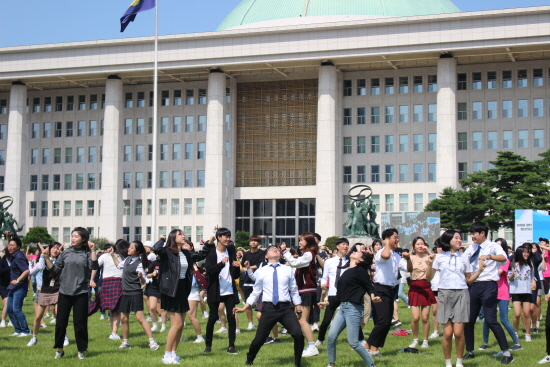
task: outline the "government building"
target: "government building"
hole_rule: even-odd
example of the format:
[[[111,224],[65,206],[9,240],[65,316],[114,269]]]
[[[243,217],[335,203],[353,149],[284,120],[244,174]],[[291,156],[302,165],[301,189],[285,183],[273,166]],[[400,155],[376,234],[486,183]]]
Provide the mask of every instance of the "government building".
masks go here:
[[[459,188],[459,180],[474,172],[487,170],[499,151],[512,151],[533,160],[550,147],[550,6],[471,12],[461,12],[450,0],[348,0],[243,0],[213,32],[159,36],[157,171],[153,172],[153,103],[154,37],[148,37],[0,48],[0,194],[15,198],[9,210],[27,228],[43,225],[58,241],[68,241],[73,226],[88,227],[95,237],[148,240],[179,227],[194,241],[209,237],[216,225],[261,236],[265,243],[297,243],[298,234],[313,230],[325,237],[345,234],[349,189],[358,184],[370,185],[378,213],[420,211],[446,187]],[[152,229],[153,179],[156,185],[156,226]]]

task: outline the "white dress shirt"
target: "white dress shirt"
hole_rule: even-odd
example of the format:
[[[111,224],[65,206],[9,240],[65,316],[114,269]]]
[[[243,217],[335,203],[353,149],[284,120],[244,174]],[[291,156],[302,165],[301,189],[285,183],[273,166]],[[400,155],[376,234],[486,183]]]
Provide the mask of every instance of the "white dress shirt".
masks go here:
[[[481,244],[474,243],[465,251],[464,255],[468,262],[477,250],[479,246],[481,247],[478,258],[476,261],[471,262],[472,268],[472,272],[476,272],[479,267],[479,256],[486,255],[493,255],[491,256],[503,255],[506,260],[507,257],[501,245],[487,240]],[[505,262],[499,262],[492,260],[484,260],[486,267],[478,277],[475,282],[492,281],[499,281],[499,267],[505,264]]]
[[[376,267],[376,271],[374,279],[374,283],[390,286],[394,287],[397,283],[397,276],[399,270],[407,271],[406,263],[401,262],[401,256],[397,253],[391,250],[390,251],[390,259],[384,259],[381,255],[384,248],[383,248],[377,252],[375,256]]]
[[[323,270],[323,277],[322,275],[321,285],[329,284],[328,296],[335,296],[337,292],[336,285],[336,276],[338,269],[339,263],[342,258],[342,266],[346,265],[350,261],[343,257],[341,258],[337,256],[331,258],[326,260]],[[349,267],[340,269],[340,277],[347,269],[348,271]]]
[[[140,273],[140,272],[145,276],[142,263],[140,262],[137,267],[136,269],[136,273]],[[117,268],[121,270],[124,268],[126,261],[127,257],[125,260],[121,261],[117,267]],[[140,260],[140,259],[139,255],[138,257],[134,257],[130,259],[130,261],[128,265],[135,262],[135,261]]]
[[[271,263],[266,265],[256,270],[254,273],[256,279],[253,288],[252,292],[246,301],[246,303],[252,305],[256,303],[260,295],[262,295],[262,302],[272,302],[273,294],[273,278],[274,268]],[[278,263],[280,265],[276,267],[278,284],[278,293],[279,297],[278,302],[291,302],[295,305],[301,305],[301,299],[299,295],[296,281],[294,275],[294,269],[288,266],[284,266]]]
[[[296,258],[288,251],[283,255],[285,259],[287,262],[287,264],[294,268],[301,268],[308,267],[313,259],[312,253],[309,251],[305,252],[303,255]]]
[[[472,267],[466,257],[458,251],[453,254],[449,251],[437,254],[431,269],[439,271],[440,275],[438,289],[468,289],[465,273],[472,273]]]
[[[102,279],[111,278],[122,278],[122,270],[118,268],[114,263],[111,253],[105,253],[98,258],[98,263],[99,267],[103,265]],[[124,261],[118,255],[114,255],[117,256],[120,262]]]

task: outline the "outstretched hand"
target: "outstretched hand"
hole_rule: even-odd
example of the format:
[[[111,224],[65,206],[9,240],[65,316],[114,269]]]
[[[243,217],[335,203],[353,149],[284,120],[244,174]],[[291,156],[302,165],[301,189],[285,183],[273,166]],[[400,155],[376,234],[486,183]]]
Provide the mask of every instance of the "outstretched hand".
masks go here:
[[[49,254],[49,247],[44,248],[39,241],[37,244],[41,251],[41,252],[44,256],[48,256]]]

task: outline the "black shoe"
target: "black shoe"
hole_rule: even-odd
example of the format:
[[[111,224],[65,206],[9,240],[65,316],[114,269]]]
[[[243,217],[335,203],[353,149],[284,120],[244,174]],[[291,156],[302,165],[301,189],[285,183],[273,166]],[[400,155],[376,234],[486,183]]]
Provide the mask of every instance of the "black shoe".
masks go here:
[[[273,339],[273,343],[281,343],[281,342],[280,338],[276,337],[274,338]]]
[[[230,346],[227,350],[227,353],[231,354],[236,355],[238,354],[234,346]]]
[[[269,344],[274,342],[274,339],[270,336],[268,336],[264,344]]]
[[[475,358],[474,353],[472,352],[468,352],[463,356],[463,360],[466,360]]]
[[[246,366],[253,365],[253,362],[252,361],[248,361],[248,359],[245,363]]]
[[[204,350],[204,353],[209,353],[211,352],[211,348],[210,346],[206,346]]]
[[[510,364],[515,361],[514,360],[514,359],[512,355],[508,356],[503,356],[501,362],[501,364]]]

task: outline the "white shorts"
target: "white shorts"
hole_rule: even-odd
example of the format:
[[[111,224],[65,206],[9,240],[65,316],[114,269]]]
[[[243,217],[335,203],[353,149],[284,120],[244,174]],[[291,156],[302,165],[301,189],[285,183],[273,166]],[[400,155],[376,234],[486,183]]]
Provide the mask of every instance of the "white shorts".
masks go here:
[[[192,287],[188,299],[190,301],[200,301],[200,288],[198,287]]]

